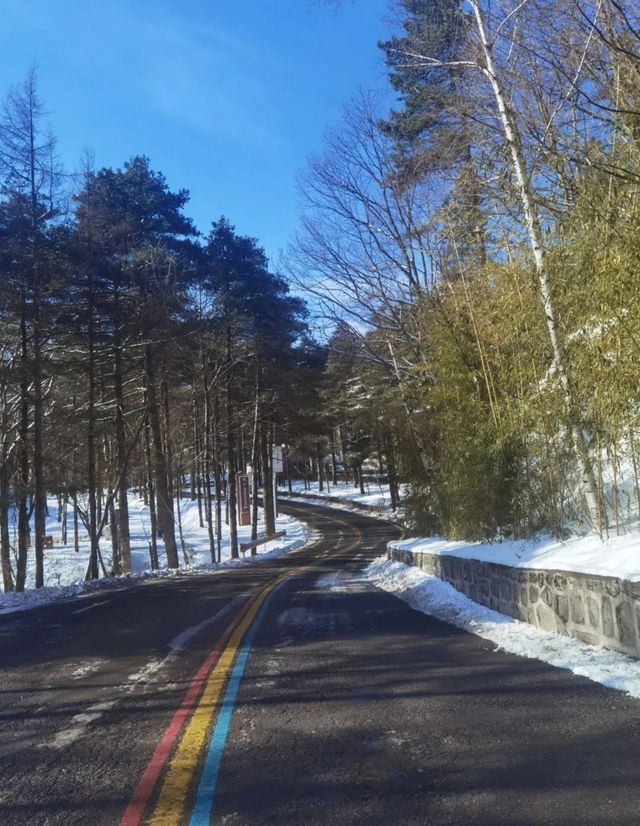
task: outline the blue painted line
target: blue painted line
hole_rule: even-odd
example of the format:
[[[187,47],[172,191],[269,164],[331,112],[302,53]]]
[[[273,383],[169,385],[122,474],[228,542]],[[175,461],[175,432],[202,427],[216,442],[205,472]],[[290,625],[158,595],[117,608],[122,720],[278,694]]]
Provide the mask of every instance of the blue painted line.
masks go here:
[[[240,686],[254,637],[275,594],[288,580],[284,580],[276,586],[266,599],[252,625],[246,635],[230,676],[224,698],[221,704],[203,767],[196,795],[196,799],[188,826],[209,826],[211,819],[219,771],[225,748],[230,724],[238,691]]]

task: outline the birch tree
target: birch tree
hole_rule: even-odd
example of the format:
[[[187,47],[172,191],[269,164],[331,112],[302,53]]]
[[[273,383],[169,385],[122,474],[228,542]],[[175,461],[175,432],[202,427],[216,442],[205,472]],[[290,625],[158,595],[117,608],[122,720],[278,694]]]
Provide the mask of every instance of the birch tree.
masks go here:
[[[517,98],[517,79],[509,66],[510,54],[505,45],[517,27],[519,13],[526,5],[526,1],[505,8],[500,19],[479,0],[467,0],[463,3],[454,3],[460,22],[460,30],[466,34],[457,41],[456,54],[446,57],[431,53],[429,42],[416,42],[412,47],[400,46],[396,51],[407,67],[418,68],[425,72],[435,72],[448,68],[475,73],[482,79],[493,102],[495,123],[501,132],[507,153],[508,167],[513,177],[538,282],[540,304],[544,315],[552,356],[550,369],[563,391],[566,410],[565,425],[573,443],[586,497],[587,513],[592,522],[601,532],[607,519],[597,484],[589,451],[589,442],[579,405],[574,394],[547,262],[547,245],[544,233],[540,196],[536,189],[536,179],[523,145],[522,135],[513,101]],[[428,0],[422,4],[422,13],[427,14],[437,0]]]

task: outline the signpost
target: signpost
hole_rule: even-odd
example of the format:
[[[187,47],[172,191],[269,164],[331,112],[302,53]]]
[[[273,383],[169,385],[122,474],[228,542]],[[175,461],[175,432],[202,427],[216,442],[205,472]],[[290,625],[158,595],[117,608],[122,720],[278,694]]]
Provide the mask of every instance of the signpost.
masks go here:
[[[272,483],[273,499],[274,523],[278,516],[277,499],[277,473],[283,472],[283,451],[281,446],[276,445],[272,445]]]
[[[239,472],[236,475],[236,485],[238,516],[239,526],[247,526],[251,524],[251,515],[250,494],[249,475],[245,473]]]

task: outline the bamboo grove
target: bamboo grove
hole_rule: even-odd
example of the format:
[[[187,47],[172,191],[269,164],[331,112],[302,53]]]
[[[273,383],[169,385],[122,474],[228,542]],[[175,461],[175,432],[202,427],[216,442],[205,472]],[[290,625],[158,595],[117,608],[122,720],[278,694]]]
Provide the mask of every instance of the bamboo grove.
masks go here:
[[[402,0],[396,4],[395,34],[379,46],[388,71],[392,104],[384,94],[359,93],[300,179],[307,212],[290,256],[291,270],[337,327],[330,359],[346,368],[338,384],[348,420],[389,433],[400,475],[411,482],[410,509],[415,527],[463,538],[522,536],[542,531],[597,530],[602,536],[621,531],[639,516],[640,362],[640,261],[638,248],[640,160],[640,7],[636,0],[464,0]]]

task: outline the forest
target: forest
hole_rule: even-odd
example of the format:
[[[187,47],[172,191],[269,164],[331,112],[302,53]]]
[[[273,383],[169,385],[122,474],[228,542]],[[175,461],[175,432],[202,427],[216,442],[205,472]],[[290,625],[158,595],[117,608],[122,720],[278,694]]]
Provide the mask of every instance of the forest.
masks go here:
[[[72,511],[73,536],[61,538],[78,549],[79,534],[88,535],[91,548],[87,578],[130,572],[128,491],[134,487],[150,508],[149,567],[158,568],[158,542],[162,541],[169,568],[180,565],[180,499],[185,493],[198,501],[201,525],[208,526],[211,560],[220,559],[221,522],[228,521],[232,557],[238,557],[235,485],[225,483],[248,464],[263,469],[267,534],[274,534],[270,461],[273,441],[313,431],[316,388],[324,360],[324,349],[311,341],[306,331],[304,302],[290,294],[286,282],[270,270],[264,253],[254,238],[237,234],[227,218],[217,218],[204,238],[186,214],[187,191],[173,191],[145,156],[134,156],[117,169],[94,169],[87,158],[80,176],[68,176],[57,166],[54,139],[43,123],[43,108],[33,70],[22,85],[10,90],[1,113],[0,147],[3,181],[0,227],[2,246],[0,416],[0,526],[4,591],[24,589],[28,555],[34,554],[36,587],[43,585],[47,510],[54,495],[63,527]],[[257,499],[254,495],[253,536],[257,529]]]
[[[640,8],[635,0],[525,0],[521,3],[444,0],[403,0],[397,4],[393,32],[380,46],[389,79],[388,94],[360,92],[300,178],[306,213],[292,251],[292,271],[335,325],[328,366],[342,376],[342,395],[351,420],[368,432],[381,426],[394,444],[398,472],[411,486],[407,515],[415,530],[463,539],[492,539],[594,531],[603,538],[626,531],[638,519],[640,314],[639,247]]]
[[[253,536],[257,535],[258,492],[265,500],[266,533],[273,533],[272,446],[284,446],[287,467],[281,477],[363,481],[367,467],[388,481],[394,508],[405,483],[404,521],[411,530],[468,539],[495,539],[574,531],[624,532],[640,512],[640,241],[640,10],[634,0],[529,0],[519,4],[473,0],[400,0],[390,38],[379,44],[390,82],[387,94],[360,91],[299,178],[304,211],[299,230],[276,273],[258,242],[216,212],[206,235],[188,217],[188,192],[172,189],[146,156],[136,154],[117,168],[101,168],[87,155],[75,176],[60,168],[34,71],[7,93],[0,115],[0,549],[4,591],[24,590],[28,556],[35,558],[35,587],[43,585],[48,497],[57,496],[60,513],[73,513],[73,544],[86,531],[91,547],[87,578],[130,572],[128,491],[136,489],[151,513],[150,567],[158,567],[158,541],[162,541],[169,567],[180,566],[180,498],[198,499],[201,524],[208,526],[211,561],[219,560],[222,522],[228,521],[232,556],[238,557],[234,474],[252,466]]]

